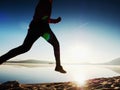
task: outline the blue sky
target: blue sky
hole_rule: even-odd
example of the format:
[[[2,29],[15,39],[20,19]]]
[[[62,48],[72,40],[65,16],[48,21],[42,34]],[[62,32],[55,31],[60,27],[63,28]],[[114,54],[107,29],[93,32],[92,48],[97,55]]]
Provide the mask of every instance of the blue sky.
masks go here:
[[[62,16],[62,20],[59,24],[53,25],[51,23],[51,27],[53,31],[56,35],[60,43],[61,49],[61,58],[62,62],[68,62],[73,63],[83,62],[98,63],[107,62],[113,59],[120,57],[120,47],[119,49],[120,43],[120,17],[119,19],[120,13],[120,1],[118,0],[65,0],[54,0],[53,6],[52,15],[53,18],[57,18],[58,16]],[[32,19],[34,12],[35,7],[38,1],[39,0],[29,0],[29,2],[26,0],[1,0],[0,3],[0,42],[1,40],[0,47],[0,55],[2,55],[11,49],[21,45],[27,33],[27,30],[29,23]],[[13,60],[18,59],[16,60],[23,59],[30,59],[45,60],[54,61],[54,58],[52,46],[47,43],[43,38],[40,38],[33,46],[30,51],[22,55],[13,58]]]

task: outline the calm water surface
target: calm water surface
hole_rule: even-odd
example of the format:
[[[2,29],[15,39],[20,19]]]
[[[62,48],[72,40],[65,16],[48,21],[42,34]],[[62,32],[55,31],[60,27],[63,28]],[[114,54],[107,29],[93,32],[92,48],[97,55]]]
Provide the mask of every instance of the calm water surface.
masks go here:
[[[62,74],[58,72],[55,72],[54,69],[54,65],[52,66],[47,65],[49,66],[30,67],[26,66],[14,65],[1,65],[0,68],[0,82],[12,81],[17,80],[21,83],[40,83],[57,82],[74,81],[78,81],[83,79],[85,80],[94,78],[107,77],[118,76],[120,75],[118,72],[114,72],[116,71],[109,69],[111,68],[106,68],[102,66],[88,65],[64,65],[64,67],[67,71],[67,74]],[[109,66],[112,67],[114,70],[114,67],[113,66]],[[117,69],[119,68],[120,70],[120,67],[117,67]]]

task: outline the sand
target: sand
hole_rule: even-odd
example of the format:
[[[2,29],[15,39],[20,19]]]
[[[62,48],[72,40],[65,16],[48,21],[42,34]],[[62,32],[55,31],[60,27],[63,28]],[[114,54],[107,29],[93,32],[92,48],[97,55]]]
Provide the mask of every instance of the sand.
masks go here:
[[[64,82],[52,83],[32,84],[21,84],[17,81],[8,81],[4,83],[1,83],[0,86],[0,90],[120,90],[120,76],[115,76],[117,77],[102,78],[98,78],[87,80],[85,84],[83,85],[82,86],[75,82]]]

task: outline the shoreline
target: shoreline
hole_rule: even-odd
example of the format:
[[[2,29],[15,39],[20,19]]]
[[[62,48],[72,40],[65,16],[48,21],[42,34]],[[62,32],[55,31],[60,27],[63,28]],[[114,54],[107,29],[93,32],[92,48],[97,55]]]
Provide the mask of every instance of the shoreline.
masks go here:
[[[77,83],[72,81],[70,82],[64,82],[48,83],[41,83],[25,84],[21,84],[17,81],[8,81],[4,83],[0,84],[0,90],[98,90],[96,89],[101,90],[120,90],[120,76],[115,76],[117,77],[102,78],[96,78],[87,80],[84,85],[81,85]]]

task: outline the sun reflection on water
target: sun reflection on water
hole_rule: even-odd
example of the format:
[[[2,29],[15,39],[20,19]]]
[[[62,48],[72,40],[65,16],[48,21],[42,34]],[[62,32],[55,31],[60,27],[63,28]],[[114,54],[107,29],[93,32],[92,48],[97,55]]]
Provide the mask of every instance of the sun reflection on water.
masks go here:
[[[74,79],[76,83],[80,86],[84,86],[86,83],[86,79],[87,81],[86,75],[82,73],[83,74],[80,74],[74,75]]]
[[[87,80],[88,80],[88,72],[86,71],[89,71],[88,67],[87,67],[83,65],[79,66],[81,65],[77,65],[73,66],[69,66],[67,70],[69,71],[73,81],[75,81],[75,83],[79,86],[84,86],[85,85]]]

